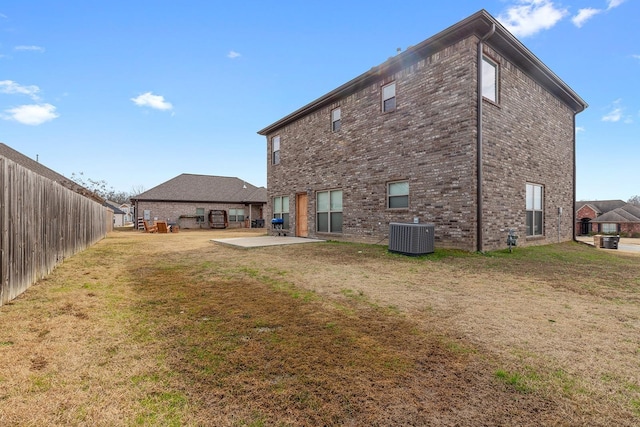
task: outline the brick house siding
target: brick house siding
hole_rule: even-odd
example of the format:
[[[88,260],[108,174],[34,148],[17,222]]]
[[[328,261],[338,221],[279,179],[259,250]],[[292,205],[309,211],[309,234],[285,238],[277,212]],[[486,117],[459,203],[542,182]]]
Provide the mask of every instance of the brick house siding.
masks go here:
[[[485,198],[484,203],[485,247],[495,249],[504,247],[505,234],[502,229],[515,228],[520,238],[517,243],[525,245],[551,243],[571,240],[573,236],[574,184],[573,179],[574,161],[574,111],[547,91],[534,80],[492,49],[487,48],[484,53],[500,64],[500,104],[485,102],[484,115],[484,160]],[[543,236],[526,238],[525,233],[525,187],[527,183],[542,185],[544,190],[543,205]]]
[[[621,200],[606,200],[604,201],[582,201],[576,203],[576,207],[580,206],[576,211],[576,235],[581,235],[601,233],[614,234],[620,234],[624,236],[632,236],[640,234],[640,207],[625,202]]]
[[[151,220],[165,220],[169,223],[176,223],[181,228],[187,229],[204,228],[209,228],[207,216],[210,210],[224,210],[229,212],[229,209],[244,209],[245,218],[249,220],[249,207],[244,204],[221,203],[199,202],[192,202],[150,201],[140,200],[137,205],[137,212],[139,217],[142,217],[145,210],[149,210]],[[202,224],[197,222],[195,218],[180,218],[180,216],[189,215],[191,216],[196,215],[197,208],[203,208],[205,213],[205,222]],[[263,210],[261,205],[251,205],[251,219],[263,218],[262,213]],[[245,221],[239,222],[233,222],[229,221],[229,228],[242,228],[246,226]]]
[[[228,228],[237,228],[248,227],[252,225],[249,221],[264,219],[264,209],[267,199],[266,189],[262,187],[256,187],[245,181],[235,177],[231,177],[191,174],[184,173],[136,196],[131,198],[138,222],[145,217],[145,211],[147,211],[149,221],[162,220],[172,224],[176,224],[181,228],[210,228],[208,216],[210,210],[223,210],[228,213]],[[245,220],[237,221],[232,214],[231,209],[243,209]],[[204,222],[199,222],[197,217],[198,209],[204,211]]]
[[[586,233],[583,233],[582,226],[582,220],[584,219],[591,220],[595,219],[598,215],[594,208],[589,205],[584,205],[576,211],[576,226],[575,235],[589,234],[591,232],[597,232],[599,231],[597,227],[593,227],[593,224],[590,224]]]
[[[474,32],[442,45],[436,39],[426,55],[419,55],[414,51],[406,51],[402,60],[388,61],[377,68],[375,76],[366,72],[349,92],[338,88],[322,106],[322,98],[279,122],[259,132],[267,137],[267,218],[272,217],[274,197],[289,196],[290,233],[296,230],[296,194],[307,194],[308,237],[378,243],[387,242],[389,222],[432,222],[436,225],[435,246],[473,250],[480,246],[488,250],[506,247],[507,228],[516,228],[520,244],[538,244],[569,240],[573,238],[574,162],[574,116],[587,106],[580,100],[573,108],[553,94],[491,45],[491,38],[484,43],[484,54],[499,65],[499,98],[496,103],[483,100],[483,175],[482,241],[478,246],[477,217],[477,48],[480,38]],[[342,189],[342,233],[319,233],[316,229],[316,192]],[[525,238],[525,189],[528,182],[544,188],[543,236]],[[387,209],[387,184],[406,180],[409,184],[409,207],[401,209]],[[388,113],[381,112],[381,88],[391,82],[396,83],[396,110]],[[341,128],[333,132],[330,125],[331,110],[341,108]],[[272,139],[275,135],[280,137],[280,163],[272,164]],[[495,22],[485,11],[465,20],[471,26],[474,19]]]

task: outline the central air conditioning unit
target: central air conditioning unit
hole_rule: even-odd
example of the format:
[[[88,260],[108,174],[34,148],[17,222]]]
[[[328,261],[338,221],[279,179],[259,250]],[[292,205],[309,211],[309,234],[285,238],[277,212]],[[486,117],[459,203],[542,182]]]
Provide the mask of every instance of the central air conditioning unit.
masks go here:
[[[389,251],[395,252],[407,255],[420,255],[434,252],[434,244],[435,224],[431,223],[389,223]]]

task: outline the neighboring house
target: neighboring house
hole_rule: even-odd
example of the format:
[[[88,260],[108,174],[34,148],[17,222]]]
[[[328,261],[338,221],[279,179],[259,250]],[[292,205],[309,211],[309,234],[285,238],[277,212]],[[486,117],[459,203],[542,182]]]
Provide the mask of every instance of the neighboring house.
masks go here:
[[[569,87],[487,12],[483,10],[377,66],[258,132],[267,137],[268,216],[284,219],[284,228],[294,235],[341,240],[381,242],[388,238],[389,222],[434,222],[436,246],[483,251],[506,247],[507,229],[515,227],[519,246],[571,240],[574,236],[575,146],[575,116],[588,105]]]
[[[633,205],[620,200],[607,200],[603,201],[580,201],[576,202],[576,235],[584,235],[600,233],[613,234],[622,234],[630,236],[640,234],[640,206]]]
[[[106,200],[104,206],[110,208],[113,212],[113,227],[122,227],[125,225],[125,221],[126,213],[120,208],[118,203]]]
[[[31,171],[47,178],[71,190],[97,202],[101,204],[104,204],[104,199],[99,196],[88,189],[80,185],[36,161],[0,142],[0,155],[14,162]]]
[[[133,209],[131,205],[127,203],[122,203],[124,204],[120,204],[119,208],[124,212],[124,223],[125,225],[134,223],[133,222],[135,217],[134,214]]]
[[[170,224],[175,224],[182,228],[210,228],[210,212],[216,210],[223,210],[227,212],[228,227],[234,228],[251,226],[255,220],[263,220],[263,207],[267,201],[266,189],[262,187],[256,187],[236,177],[228,177],[188,174],[182,174],[174,178],[136,196],[131,198],[132,203],[138,218],[150,221],[165,220]]]

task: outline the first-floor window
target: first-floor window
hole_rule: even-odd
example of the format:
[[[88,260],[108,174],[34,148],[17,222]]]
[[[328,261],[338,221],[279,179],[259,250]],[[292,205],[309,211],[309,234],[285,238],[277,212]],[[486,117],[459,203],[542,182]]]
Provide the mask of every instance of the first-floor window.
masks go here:
[[[200,223],[204,223],[205,217],[205,209],[203,208],[196,208],[196,222]]]
[[[601,226],[601,232],[604,233],[617,233],[618,231],[618,225],[615,223],[602,223]]]
[[[342,190],[331,190],[331,191],[317,192],[317,231],[319,232],[342,233],[342,224],[343,220],[342,207],[342,198],[343,194]]]
[[[283,219],[283,229],[289,229],[289,196],[279,196],[273,198],[273,218],[279,218]]]
[[[234,208],[230,209],[229,210],[229,221],[232,222],[240,222],[244,221],[244,209]]]
[[[526,236],[543,236],[543,188],[541,185],[531,184],[526,184]]]
[[[388,197],[387,208],[393,209],[402,208],[408,208],[409,204],[409,184],[406,180],[401,182],[388,183],[388,189],[387,193]]]

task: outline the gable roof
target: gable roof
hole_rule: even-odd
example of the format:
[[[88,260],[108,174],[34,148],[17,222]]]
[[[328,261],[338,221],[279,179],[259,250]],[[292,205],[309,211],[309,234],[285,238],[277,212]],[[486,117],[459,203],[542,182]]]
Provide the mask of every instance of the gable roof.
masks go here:
[[[104,200],[88,189],[67,178],[51,169],[4,144],[0,142],[0,156],[4,157],[35,173],[51,180],[75,192],[100,203],[104,203]]]
[[[482,9],[469,17],[395,56],[390,58],[382,64],[373,68],[325,95],[259,131],[259,135],[266,135],[318,109],[325,107],[378,81],[383,77],[394,73],[453,44],[470,36],[482,37],[488,34],[495,25],[495,31],[485,42],[503,55],[511,62],[516,65],[567,105],[576,113],[583,111],[589,105],[491,15],[486,10]]]
[[[119,208],[118,203],[107,200],[104,202],[104,206],[105,206],[113,210],[114,214],[118,214],[125,215],[126,213]]]
[[[133,201],[167,201],[221,203],[267,203],[267,190],[263,187],[256,187],[236,177],[229,177],[189,174],[182,174],[130,199]]]
[[[622,206],[601,215],[590,221],[592,222],[599,223],[607,222],[608,223],[617,223],[636,222],[640,222],[640,207],[627,203]]]
[[[587,205],[591,207],[598,215],[600,215],[621,207],[627,204],[627,203],[621,200],[604,200],[600,201],[579,201],[575,203],[576,208],[576,212],[584,206]]]

